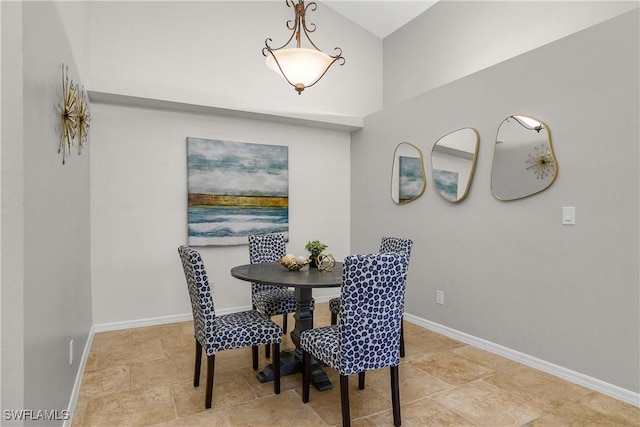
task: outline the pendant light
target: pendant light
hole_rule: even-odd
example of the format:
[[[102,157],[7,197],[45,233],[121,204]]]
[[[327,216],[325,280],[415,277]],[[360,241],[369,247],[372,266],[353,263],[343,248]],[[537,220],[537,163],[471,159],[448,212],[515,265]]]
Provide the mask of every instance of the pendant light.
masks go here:
[[[267,67],[280,74],[300,95],[305,88],[315,85],[336,61],[342,66],[345,62],[341,48],[335,47],[336,54],[332,56],[321,51],[310,38],[309,33],[315,32],[316,26],[312,23],[308,25],[305,18],[307,10],[315,11],[317,7],[316,2],[310,2],[305,6],[304,0],[300,0],[296,3],[292,0],[286,1],[288,7],[294,7],[295,17],[293,21],[287,21],[287,28],[293,31],[291,36],[283,46],[276,48],[270,46],[271,38],[265,39],[265,47],[261,50],[266,58]],[[307,40],[310,47],[302,47],[301,40],[302,34]],[[295,47],[286,47],[295,38]]]

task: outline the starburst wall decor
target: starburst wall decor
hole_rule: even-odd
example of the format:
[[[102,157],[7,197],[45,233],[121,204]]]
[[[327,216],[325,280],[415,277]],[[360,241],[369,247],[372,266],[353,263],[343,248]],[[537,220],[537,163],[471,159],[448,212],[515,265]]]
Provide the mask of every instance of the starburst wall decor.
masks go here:
[[[78,155],[82,154],[83,147],[88,138],[90,123],[89,102],[83,86],[82,89],[71,80],[68,75],[68,67],[63,62],[62,67],[62,102],[57,106],[60,116],[60,139],[58,153],[62,152],[63,157],[62,162],[65,165],[67,156],[71,154],[71,147],[74,145],[77,135],[78,139]]]
[[[87,141],[89,132],[90,122],[91,117],[90,116],[88,98],[83,86],[81,90],[76,86],[76,93],[78,96],[78,128],[78,155],[82,154],[82,150],[86,141]]]
[[[534,147],[534,151],[528,155],[528,159],[524,162],[528,165],[525,169],[532,170],[536,177],[536,179],[544,179],[548,176],[553,174],[555,167],[553,156],[544,144],[539,145],[541,146]]]

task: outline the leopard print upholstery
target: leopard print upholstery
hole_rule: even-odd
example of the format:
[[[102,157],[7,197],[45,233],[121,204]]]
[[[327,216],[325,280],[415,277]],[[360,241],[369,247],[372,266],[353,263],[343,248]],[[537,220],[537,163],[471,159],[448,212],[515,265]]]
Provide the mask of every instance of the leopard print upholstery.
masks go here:
[[[252,301],[252,305],[257,310],[269,317],[282,314],[292,313],[296,311],[297,305],[293,291],[285,287],[275,286],[256,283],[251,283]],[[248,235],[249,247],[250,264],[269,262],[275,262],[286,255],[285,239],[283,233],[271,233],[259,235]],[[312,299],[309,309],[313,310],[316,302]]]
[[[413,242],[409,239],[393,237],[382,237],[379,253],[401,252],[407,254],[407,259],[409,262]],[[329,311],[335,314],[339,314],[340,310],[340,297],[330,299],[329,304]]]
[[[193,314],[195,337],[205,350],[207,356],[213,355],[217,352],[222,350],[278,343],[282,343],[282,331],[281,327],[262,314],[254,310],[216,316],[210,287],[202,258],[199,252],[186,246],[180,246],[178,250],[181,260],[189,292]]]
[[[404,253],[387,253],[385,254],[353,255],[346,258],[344,263],[341,293],[341,306],[338,325],[305,330],[300,337],[300,347],[335,370],[341,375],[348,375],[389,366],[398,366],[400,359],[399,353],[401,320],[404,310],[404,301],[408,262],[408,255]]]

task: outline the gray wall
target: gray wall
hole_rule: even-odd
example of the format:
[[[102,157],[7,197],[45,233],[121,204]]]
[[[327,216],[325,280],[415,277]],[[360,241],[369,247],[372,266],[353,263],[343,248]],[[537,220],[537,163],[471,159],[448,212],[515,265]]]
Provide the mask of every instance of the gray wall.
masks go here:
[[[639,386],[639,188],[638,9],[366,117],[364,129],[352,135],[352,251],[361,252],[377,247],[381,234],[405,236],[415,240],[409,277],[406,312],[638,393]],[[505,203],[493,198],[490,188],[491,153],[498,125],[508,114],[527,114],[548,123],[559,166],[559,176],[551,188],[533,197]],[[437,138],[464,126],[476,127],[481,137],[479,159],[469,197],[460,204],[450,204],[436,194],[431,183],[430,151]],[[430,184],[424,196],[408,205],[396,206],[389,197],[390,171],[395,146],[405,140],[422,148]],[[576,206],[576,226],[561,226],[561,207]],[[445,291],[445,305],[435,305],[435,290]]]
[[[537,1],[479,1],[441,0],[424,13],[383,40],[384,54],[384,106],[387,107],[461,78],[594,25],[638,7],[638,1]]]
[[[6,39],[3,26],[3,118],[5,124],[5,107],[20,109],[15,114],[21,128],[2,140],[2,222],[2,265],[11,267],[11,276],[2,276],[3,310],[2,359],[3,363],[2,392],[2,409],[67,409],[84,348],[92,323],[90,261],[89,171],[90,143],[79,157],[74,146],[66,164],[62,165],[62,155],[57,153],[59,139],[57,129],[59,118],[56,108],[61,98],[61,63],[69,64],[69,76],[78,82],[76,64],[56,5],[51,2],[25,2],[3,7],[3,13],[10,10],[11,26],[15,31],[10,39]],[[20,55],[14,59],[22,64],[21,75],[10,84],[17,84],[11,98],[5,98],[4,66],[15,72],[15,65],[6,62],[5,41],[8,47],[19,49]],[[74,340],[74,362],[69,364],[69,343]],[[13,297],[9,300],[3,298],[8,294]],[[59,420],[48,425],[62,424]]]

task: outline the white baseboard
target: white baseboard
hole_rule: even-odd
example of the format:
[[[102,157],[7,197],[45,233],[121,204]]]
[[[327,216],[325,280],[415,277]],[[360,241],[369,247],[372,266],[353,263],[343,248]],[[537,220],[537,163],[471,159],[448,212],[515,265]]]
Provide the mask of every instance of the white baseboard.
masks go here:
[[[554,364],[520,352],[436,323],[405,313],[404,319],[410,322],[448,337],[499,355],[571,382],[601,393],[616,399],[640,408],[640,394],[622,388]]]
[[[68,407],[68,410],[70,415],[69,419],[65,420],[62,427],[70,427],[72,424],[74,414],[82,383],[83,375],[92,344],[95,331],[94,327],[92,327],[87,338],[83,351],[73,388]]]
[[[175,315],[150,318],[146,318],[128,321],[116,322],[97,324],[93,327],[95,333],[127,329],[158,325],[163,324],[174,323],[192,320],[193,318],[192,313]],[[219,314],[224,314],[220,312]]]
[[[93,326],[94,333],[142,327],[187,321],[192,320],[192,313],[185,313],[185,314],[139,319],[135,320],[97,324]],[[252,309],[250,306],[242,306],[229,309],[220,310],[216,309],[216,314],[221,315],[243,311]],[[328,301],[335,296],[322,296],[314,298],[317,303],[329,302]]]

